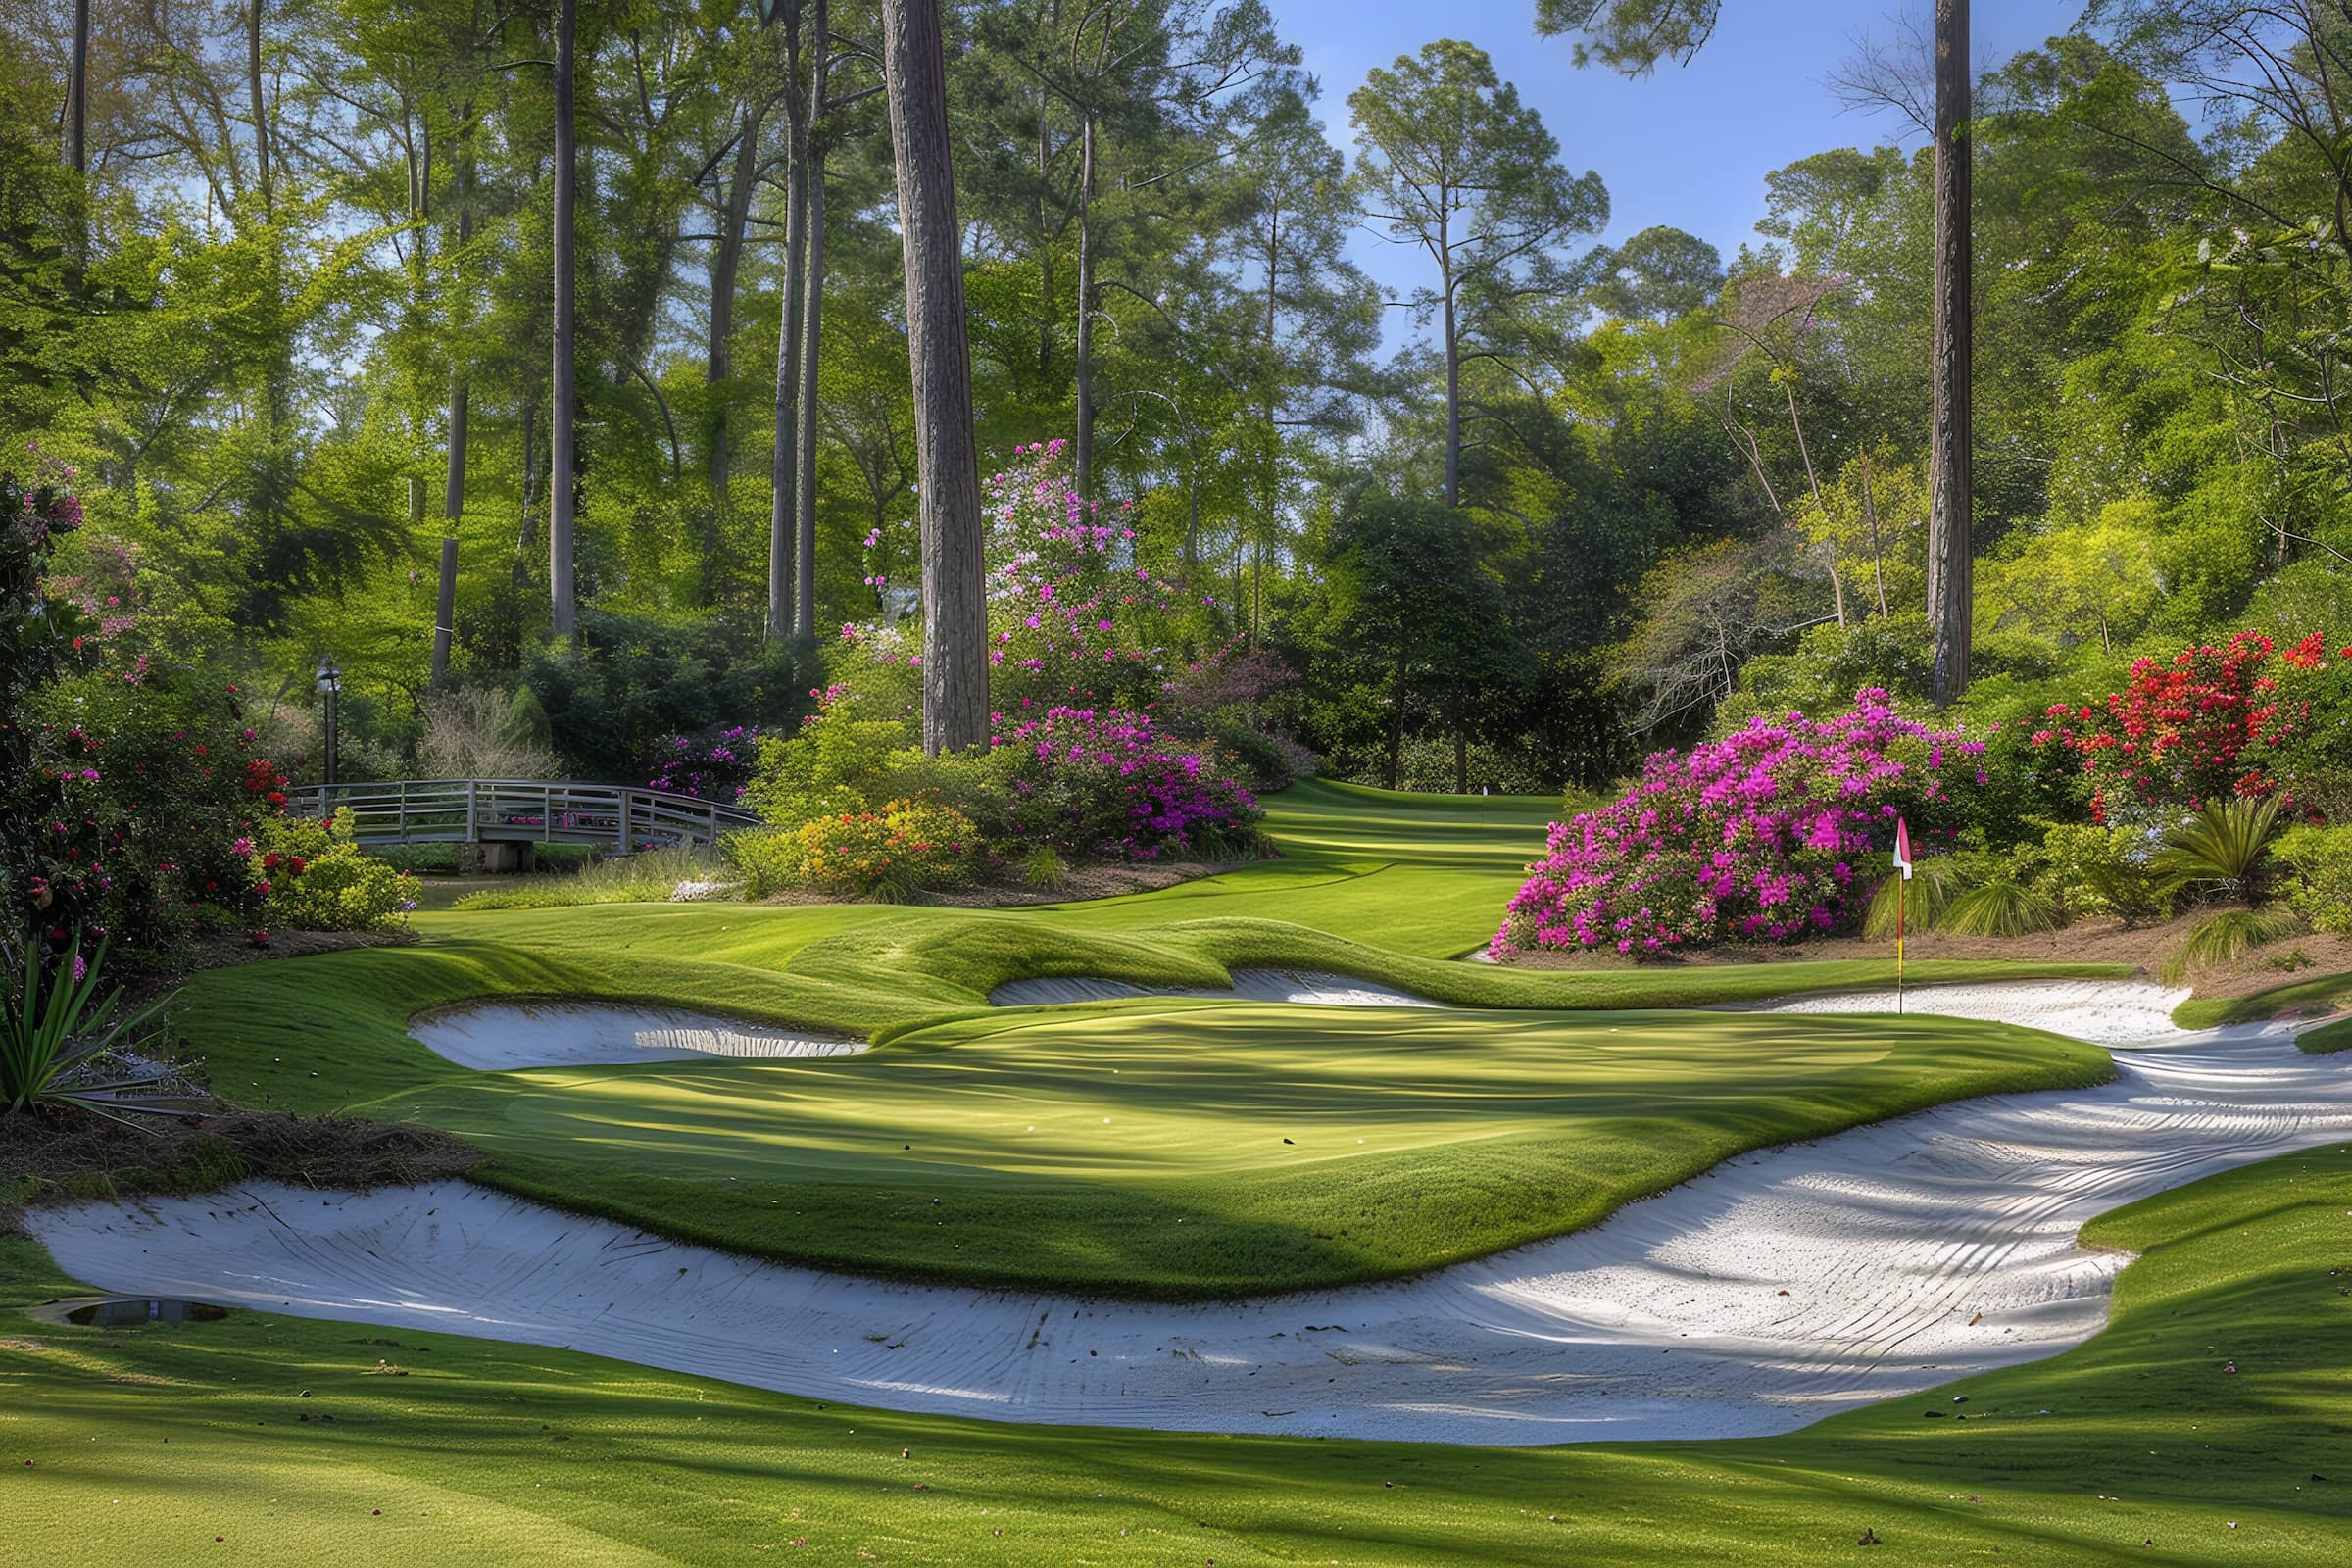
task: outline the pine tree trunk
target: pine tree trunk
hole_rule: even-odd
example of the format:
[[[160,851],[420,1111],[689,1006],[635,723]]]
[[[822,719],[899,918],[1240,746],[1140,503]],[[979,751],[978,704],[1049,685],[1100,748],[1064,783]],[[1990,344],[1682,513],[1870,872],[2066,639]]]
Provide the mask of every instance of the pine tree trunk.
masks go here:
[[[446,685],[448,677],[458,562],[458,539],[445,536],[441,542],[436,620],[432,651],[430,685],[437,689]]]
[[[1933,645],[1934,698],[1939,707],[1959,699],[1969,683],[1973,600],[1972,302],[1971,146],[1966,123],[1970,111],[1969,0],[1936,0],[1936,172],[1932,449],[1928,594]]]
[[[461,357],[449,366],[449,466],[442,480],[442,581],[433,618],[433,685],[440,686],[449,676],[449,636],[457,622],[457,528],[466,515],[466,445],[472,407],[472,392],[466,383]],[[466,266],[466,249],[472,240],[472,147],[461,138],[457,158],[457,247],[442,248],[442,255],[455,257],[453,266]],[[459,303],[464,307],[464,295],[459,290]]]
[[[262,200],[265,217],[274,217],[274,199],[270,128],[267,117],[262,52],[262,41],[265,0],[251,0],[247,18],[247,81],[253,125],[257,185]]]
[[[710,279],[711,297],[707,349],[706,385],[715,387],[731,379],[733,319],[742,252],[758,172],[758,149],[762,118],[760,107],[747,100],[738,131],[739,140],[722,208],[720,234],[713,251]],[[732,456],[729,400],[722,392],[713,396],[709,423],[708,473],[714,513],[726,510]]]
[[[1092,216],[1096,164],[1096,122],[1091,110],[1084,113],[1081,135],[1080,224],[1075,343],[1075,487],[1082,500],[1095,500],[1093,466],[1094,430],[1094,400],[1093,313],[1096,259]]]
[[[64,154],[67,167],[77,174],[86,174],[88,166],[87,151],[87,101],[91,0],[74,0],[72,47]]]
[[[978,466],[974,439],[959,227],[956,217],[939,0],[881,0],[885,69],[901,220],[917,446],[924,620],[924,750],[931,755],[985,744],[988,736],[986,611]]]
[[[551,627],[556,638],[569,638],[575,630],[576,609],[573,570],[574,478],[574,217],[576,167],[574,85],[577,0],[558,0],[555,81],[554,274],[550,508]]]
[[[799,429],[796,457],[796,590],[792,629],[796,642],[806,645],[813,640],[818,388],[825,257],[825,166],[821,151],[811,160],[808,198],[808,241],[800,359]]]
[[[775,423],[771,464],[771,498],[767,637],[780,640],[790,634],[792,618],[794,531],[792,506],[796,473],[799,381],[799,321],[804,253],[807,234],[806,192],[801,152],[805,132],[795,124],[787,162],[785,294],[781,309],[774,408]]]
[[[811,134],[807,154],[807,256],[803,286],[796,465],[796,585],[793,632],[796,645],[806,648],[812,644],[815,592],[815,525],[818,396],[825,262],[826,163],[824,142],[815,138],[829,84],[830,39],[827,0],[816,0],[813,15],[814,50],[808,120]]]
[[[1459,348],[1456,325],[1456,310],[1452,286],[1447,283],[1444,318],[1446,387],[1446,427],[1445,465],[1445,490],[1447,507],[1457,507],[1459,503],[1460,416],[1459,411]]]
[[[462,357],[454,359],[451,376],[447,457],[445,476],[444,517],[453,535],[463,514],[466,491],[469,414],[469,390]],[[471,198],[474,168],[470,142],[461,137],[455,165],[456,246],[445,248],[445,259],[455,268],[464,268],[472,235]],[[451,284],[457,310],[466,309],[461,281],[453,271]],[[451,325],[470,325],[453,318]]]

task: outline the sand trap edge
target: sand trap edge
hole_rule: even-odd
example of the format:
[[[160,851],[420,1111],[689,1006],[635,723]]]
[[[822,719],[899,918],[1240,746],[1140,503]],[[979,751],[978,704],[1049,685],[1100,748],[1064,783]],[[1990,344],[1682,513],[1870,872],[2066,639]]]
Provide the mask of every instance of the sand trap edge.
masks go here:
[[[867,1042],[852,1037],[784,1028],[675,1008],[543,999],[530,1001],[483,1000],[431,1009],[410,1019],[409,1036],[445,1059],[475,1070],[506,1071],[550,1067],[797,1059],[853,1055],[866,1051]]]
[[[1231,971],[1234,984],[1230,990],[1145,986],[1098,977],[1043,977],[1008,981],[990,990],[989,1003],[1001,1006],[1057,1005],[1073,1003],[1155,997],[1277,1003],[1308,1005],[1441,1008],[1445,1004],[1387,986],[1333,973],[1270,968],[1238,968]]]

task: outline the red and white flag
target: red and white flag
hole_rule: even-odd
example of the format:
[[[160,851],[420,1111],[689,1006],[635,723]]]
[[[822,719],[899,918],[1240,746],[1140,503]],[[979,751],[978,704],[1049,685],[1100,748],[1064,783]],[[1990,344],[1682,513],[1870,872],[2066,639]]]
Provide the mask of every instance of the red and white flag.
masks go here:
[[[1913,866],[1906,823],[1898,815],[1897,830],[1893,855],[1893,866],[1906,881],[1911,878]]]

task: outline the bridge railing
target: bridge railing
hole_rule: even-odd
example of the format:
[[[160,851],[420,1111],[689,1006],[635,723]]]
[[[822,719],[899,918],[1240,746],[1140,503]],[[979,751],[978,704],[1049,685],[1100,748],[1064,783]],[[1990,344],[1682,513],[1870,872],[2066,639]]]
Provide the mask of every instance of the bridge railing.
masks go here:
[[[591,845],[624,856],[637,850],[711,844],[723,832],[759,824],[757,815],[739,807],[658,790],[564,781],[503,780],[403,780],[302,786],[289,793],[290,802],[322,816],[348,806],[361,844],[532,842]]]

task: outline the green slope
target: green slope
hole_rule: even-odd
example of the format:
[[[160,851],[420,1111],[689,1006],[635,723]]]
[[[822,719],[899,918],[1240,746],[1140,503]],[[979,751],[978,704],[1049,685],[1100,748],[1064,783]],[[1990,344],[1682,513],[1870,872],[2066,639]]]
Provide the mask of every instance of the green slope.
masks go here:
[[[833,1407],[550,1350],[253,1315],[179,1330],[53,1328],[0,1304],[0,1518],[17,1560],[62,1568],[145,1563],[463,1562],[1021,1564],[1467,1564],[1784,1565],[1842,1560],[1867,1529],[1885,1544],[1865,1560],[1922,1565],[2157,1563],[2339,1565],[2352,1533],[2352,1145],[2230,1171],[2105,1217],[2084,1239],[2146,1254],[2120,1276],[2112,1327],[2081,1349],[1764,1440],[1506,1450],[994,1425]],[[0,1303],[41,1299],[72,1288],[28,1241],[0,1237]]]

